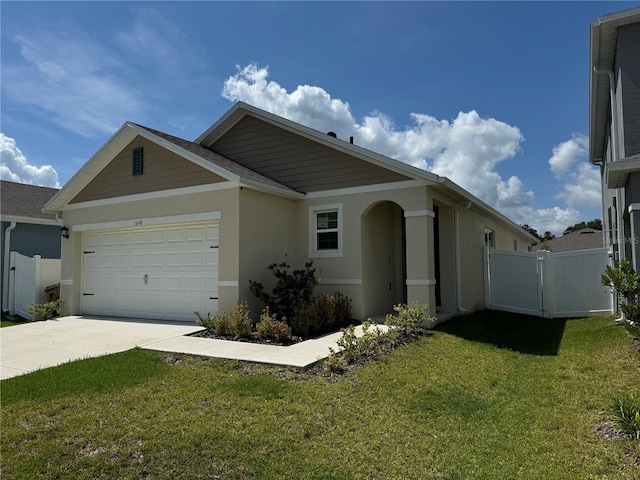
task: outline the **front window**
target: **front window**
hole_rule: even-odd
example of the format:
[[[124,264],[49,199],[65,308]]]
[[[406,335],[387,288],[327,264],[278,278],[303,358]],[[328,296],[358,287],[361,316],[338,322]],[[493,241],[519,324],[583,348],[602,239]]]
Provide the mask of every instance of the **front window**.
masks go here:
[[[324,212],[316,212],[316,242],[317,250],[338,250],[339,246],[338,235],[338,213],[337,209],[332,211]]]
[[[336,257],[342,255],[342,225],[341,206],[337,205],[310,207],[310,257]]]

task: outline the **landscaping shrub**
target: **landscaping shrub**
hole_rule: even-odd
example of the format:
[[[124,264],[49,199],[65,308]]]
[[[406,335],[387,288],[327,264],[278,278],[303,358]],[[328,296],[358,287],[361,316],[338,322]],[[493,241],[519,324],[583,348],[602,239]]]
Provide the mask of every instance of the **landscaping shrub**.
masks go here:
[[[636,394],[625,394],[613,398],[610,408],[615,423],[622,432],[631,436],[640,441],[640,391]]]
[[[210,311],[204,316],[197,311],[193,311],[197,318],[197,323],[216,335],[221,336],[231,336],[243,338],[251,335],[253,324],[250,317],[248,306],[246,301],[241,301],[232,307],[231,316],[228,316],[225,311],[219,312],[212,317]]]
[[[197,311],[194,312],[197,318],[197,323],[216,335],[223,336],[231,335],[231,320],[224,310],[222,312],[218,312],[212,317],[210,311],[204,316]]]
[[[247,337],[251,335],[253,323],[252,322],[249,313],[247,301],[241,301],[232,307],[230,325],[231,334],[238,337]]]
[[[628,320],[635,322],[640,321],[640,277],[631,267],[627,260],[621,260],[617,268],[606,266],[603,274],[601,278],[601,284],[608,286],[623,300],[620,304],[620,309],[625,315]]]
[[[278,321],[275,313],[271,314],[268,306],[263,309],[259,322],[256,325],[256,331],[259,338],[264,339],[272,339],[281,342],[285,342],[291,335],[291,329],[285,321]]]
[[[396,335],[405,336],[415,336],[421,334],[423,329],[423,324],[430,320],[435,320],[429,317],[429,306],[425,304],[419,304],[415,301],[409,306],[399,304],[394,306],[393,309],[398,315],[390,314],[386,315],[385,323]]]
[[[313,261],[306,262],[304,268],[289,272],[290,265],[285,262],[279,264],[273,263],[269,267],[276,279],[276,283],[271,293],[266,292],[263,284],[249,279],[250,291],[276,314],[281,318],[292,318],[297,311],[302,310],[312,304],[314,288],[319,284],[319,278],[315,275],[316,270],[312,267]]]
[[[348,365],[360,362],[368,358],[375,358],[391,350],[397,346],[404,344],[426,333],[426,329],[421,326],[425,321],[434,320],[428,315],[429,305],[414,303],[410,307],[400,304],[393,307],[398,315],[387,315],[386,322],[387,329],[383,329],[370,321],[363,322],[361,336],[356,336],[356,328],[352,325],[346,328],[341,329],[342,335],[337,342],[340,352],[330,348],[330,354],[324,366],[329,373],[342,373],[347,370]]]
[[[251,292],[269,308],[271,315],[275,314],[281,321],[285,321],[291,329],[293,335],[308,338],[331,332],[340,327],[347,325],[351,318],[352,302],[346,295],[336,292],[334,296],[322,294],[314,296],[313,292],[319,281],[311,260],[305,264],[304,269],[296,270],[289,272],[290,267],[287,263],[272,264],[268,267],[273,273],[276,278],[276,283],[271,293],[267,292],[261,283],[249,280]]]
[[[32,304],[28,309],[28,313],[34,315],[42,320],[46,320],[54,318],[58,316],[61,309],[63,305],[63,300],[59,299],[51,302],[40,304]]]

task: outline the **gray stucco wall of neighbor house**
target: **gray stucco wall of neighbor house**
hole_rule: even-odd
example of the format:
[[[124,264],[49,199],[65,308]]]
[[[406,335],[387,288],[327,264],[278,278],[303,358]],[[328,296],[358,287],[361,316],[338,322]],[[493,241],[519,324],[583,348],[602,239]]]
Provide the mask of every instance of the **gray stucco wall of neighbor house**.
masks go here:
[[[616,64],[619,69],[622,95],[622,110],[621,114],[623,123],[624,149],[624,157],[640,154],[640,55],[638,47],[640,43],[640,23],[636,23],[618,28],[618,42],[616,56]]]

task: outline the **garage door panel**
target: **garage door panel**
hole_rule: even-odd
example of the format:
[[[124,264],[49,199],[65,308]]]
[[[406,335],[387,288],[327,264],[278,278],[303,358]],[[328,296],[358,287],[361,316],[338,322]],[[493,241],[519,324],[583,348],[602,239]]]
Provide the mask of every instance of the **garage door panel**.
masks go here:
[[[99,244],[99,246],[113,246],[115,241],[115,234],[113,233],[104,233],[100,235]]]
[[[216,224],[177,225],[86,233],[84,237],[84,250],[96,252],[84,255],[83,292],[90,294],[83,297],[83,312],[87,313],[120,316],[194,321],[193,310],[216,312],[218,291],[218,228]]]
[[[164,252],[155,251],[147,253],[147,266],[152,267],[164,267],[165,260],[165,256]]]
[[[146,232],[142,231],[134,231],[132,232],[131,233],[131,244],[134,245],[146,245],[147,243],[147,237]]]
[[[138,268],[138,269],[146,267],[146,256],[147,258],[146,252],[136,252],[138,251],[131,253],[130,257],[131,261],[131,266],[134,268]]]

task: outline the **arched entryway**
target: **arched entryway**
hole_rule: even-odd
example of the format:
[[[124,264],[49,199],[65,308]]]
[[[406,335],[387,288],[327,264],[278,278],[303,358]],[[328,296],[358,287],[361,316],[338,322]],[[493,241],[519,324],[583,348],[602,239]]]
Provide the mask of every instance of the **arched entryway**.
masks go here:
[[[406,281],[406,250],[404,210],[397,204],[390,201],[383,201],[370,206],[363,214],[361,220],[361,235],[363,309],[365,318],[384,314],[392,312],[392,306],[401,303],[406,303],[407,298]]]

